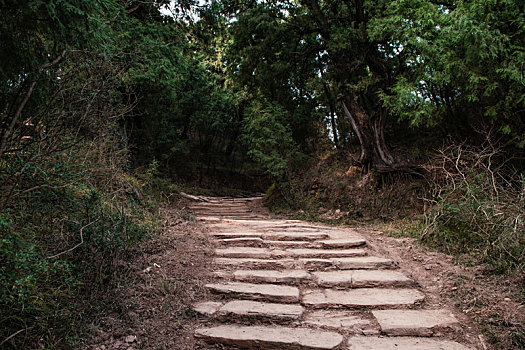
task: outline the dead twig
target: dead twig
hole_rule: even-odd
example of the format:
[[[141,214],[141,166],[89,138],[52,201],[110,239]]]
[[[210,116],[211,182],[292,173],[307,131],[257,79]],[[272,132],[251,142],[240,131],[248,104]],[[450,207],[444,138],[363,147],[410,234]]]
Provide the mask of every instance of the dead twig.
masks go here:
[[[97,218],[97,219],[83,226],[80,230],[80,234],[81,242],[69,249],[55,255],[47,257],[49,259],[55,258],[62,255],[72,251],[80,246],[84,243],[83,234],[83,230],[86,228],[99,220],[99,218]]]
[[[14,333],[6,338],[1,342],[0,343],[0,347],[5,343],[16,336],[17,335],[22,332],[25,331],[32,329],[34,327],[27,327],[29,328],[22,329]]]

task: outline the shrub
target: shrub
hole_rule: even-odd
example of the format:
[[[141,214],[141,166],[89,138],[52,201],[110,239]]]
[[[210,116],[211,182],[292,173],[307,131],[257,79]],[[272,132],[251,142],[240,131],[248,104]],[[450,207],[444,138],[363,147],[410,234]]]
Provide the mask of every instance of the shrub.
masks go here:
[[[518,271],[525,266],[525,175],[513,172],[500,161],[503,157],[501,150],[489,146],[482,149],[476,149],[462,145],[448,147],[440,152],[441,165],[435,174],[432,199],[426,199],[430,205],[425,213],[426,227],[422,235],[423,240],[449,253],[467,255],[479,262],[486,263],[496,272]]]

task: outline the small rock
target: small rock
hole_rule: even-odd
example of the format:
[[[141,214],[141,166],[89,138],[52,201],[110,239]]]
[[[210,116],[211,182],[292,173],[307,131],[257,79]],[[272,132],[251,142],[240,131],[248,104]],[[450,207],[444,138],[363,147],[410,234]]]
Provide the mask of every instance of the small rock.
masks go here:
[[[126,337],[125,340],[126,343],[132,343],[136,341],[137,337],[134,335],[130,335]]]

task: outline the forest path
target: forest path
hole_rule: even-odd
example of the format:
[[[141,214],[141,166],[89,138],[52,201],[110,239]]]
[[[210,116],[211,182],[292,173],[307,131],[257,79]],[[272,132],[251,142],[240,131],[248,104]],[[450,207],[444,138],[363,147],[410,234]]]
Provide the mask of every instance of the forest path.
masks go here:
[[[445,304],[439,302],[439,295],[430,296],[411,277],[410,271],[401,271],[397,262],[380,255],[359,230],[343,227],[333,227],[296,220],[272,219],[260,209],[260,197],[248,198],[194,197],[190,208],[209,229],[209,233],[217,243],[213,264],[214,283],[206,284],[212,298],[193,305],[202,321],[194,333],[202,348],[294,349],[356,349],[455,350],[475,349],[480,346],[471,335],[466,334],[457,317],[457,311]]]

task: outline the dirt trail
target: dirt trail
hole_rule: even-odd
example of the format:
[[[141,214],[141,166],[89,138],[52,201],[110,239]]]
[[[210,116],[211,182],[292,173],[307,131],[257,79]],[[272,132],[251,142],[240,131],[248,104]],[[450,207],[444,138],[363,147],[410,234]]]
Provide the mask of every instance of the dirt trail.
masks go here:
[[[368,349],[445,350],[485,349],[484,344],[469,320],[440,297],[426,279],[424,287],[414,278],[419,272],[409,270],[410,265],[396,259],[400,255],[390,251],[393,247],[362,230],[319,225],[301,221],[274,219],[256,209],[259,198],[225,198],[199,197],[189,206],[209,228],[209,234],[216,242],[213,266],[213,282],[206,285],[210,298],[195,304],[194,309],[201,319],[195,333],[198,348],[297,349]]]

